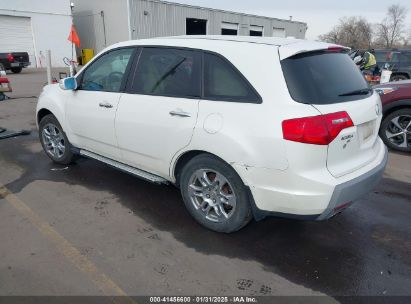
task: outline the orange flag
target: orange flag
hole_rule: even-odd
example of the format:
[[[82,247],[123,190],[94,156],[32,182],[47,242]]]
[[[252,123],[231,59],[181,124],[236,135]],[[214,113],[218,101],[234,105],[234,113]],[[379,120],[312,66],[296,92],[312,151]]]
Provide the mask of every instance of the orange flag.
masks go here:
[[[72,25],[71,28],[70,34],[68,38],[68,40],[75,44],[79,49],[80,47],[80,40],[77,33],[74,25]]]

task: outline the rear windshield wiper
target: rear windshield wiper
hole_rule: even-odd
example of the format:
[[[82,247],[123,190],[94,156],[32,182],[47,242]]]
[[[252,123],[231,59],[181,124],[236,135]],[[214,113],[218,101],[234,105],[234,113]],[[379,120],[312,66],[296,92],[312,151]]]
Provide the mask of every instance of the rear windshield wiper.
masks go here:
[[[340,96],[347,96],[360,95],[364,95],[368,94],[373,90],[370,88],[366,88],[362,89],[356,90],[353,91],[337,95]]]

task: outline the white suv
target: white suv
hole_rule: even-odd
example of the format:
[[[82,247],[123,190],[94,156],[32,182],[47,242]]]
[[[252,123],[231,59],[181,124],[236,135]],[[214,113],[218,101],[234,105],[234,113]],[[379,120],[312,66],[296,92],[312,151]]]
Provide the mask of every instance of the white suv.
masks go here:
[[[343,48],[323,43],[291,39],[216,36],[183,36],[118,43],[104,50],[89,63],[73,78],[66,78],[58,85],[49,85],[44,88],[37,105],[37,118],[40,140],[46,153],[55,162],[68,165],[78,155],[98,160],[152,182],[174,184],[180,188],[185,205],[193,217],[207,228],[221,232],[233,232],[245,226],[253,217],[258,220],[270,215],[319,220],[328,219],[371,190],[382,176],[387,160],[387,150],[378,136],[382,113],[379,95],[373,92]]]

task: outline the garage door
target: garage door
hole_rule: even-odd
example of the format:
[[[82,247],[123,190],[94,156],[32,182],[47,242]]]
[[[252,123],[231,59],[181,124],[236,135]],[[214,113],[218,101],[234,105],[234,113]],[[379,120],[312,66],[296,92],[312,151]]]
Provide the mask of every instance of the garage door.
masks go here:
[[[286,35],[285,28],[274,27],[273,30],[273,37],[286,37]]]
[[[33,44],[33,39],[31,26],[31,22],[30,18],[26,17],[18,17],[14,16],[0,15],[0,53],[11,52],[28,52],[32,66],[35,66],[35,56]]]

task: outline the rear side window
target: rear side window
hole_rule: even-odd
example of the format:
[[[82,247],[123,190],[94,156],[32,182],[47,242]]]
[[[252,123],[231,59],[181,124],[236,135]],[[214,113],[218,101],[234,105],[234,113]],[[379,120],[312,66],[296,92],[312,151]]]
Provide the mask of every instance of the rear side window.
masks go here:
[[[291,96],[297,102],[309,104],[330,104],[362,99],[370,96],[369,86],[359,70],[347,54],[322,51],[324,52],[314,52],[299,54],[281,61],[282,70]],[[349,94],[358,91],[358,94]]]
[[[140,94],[179,97],[201,97],[201,80],[200,76],[201,64],[201,56],[196,51],[182,50],[170,48],[144,48],[140,57],[132,86],[132,92]]]
[[[216,55],[208,53],[204,53],[204,98],[214,100],[230,101],[245,102],[260,103],[261,99],[260,97],[240,72],[233,67],[228,61]]]

